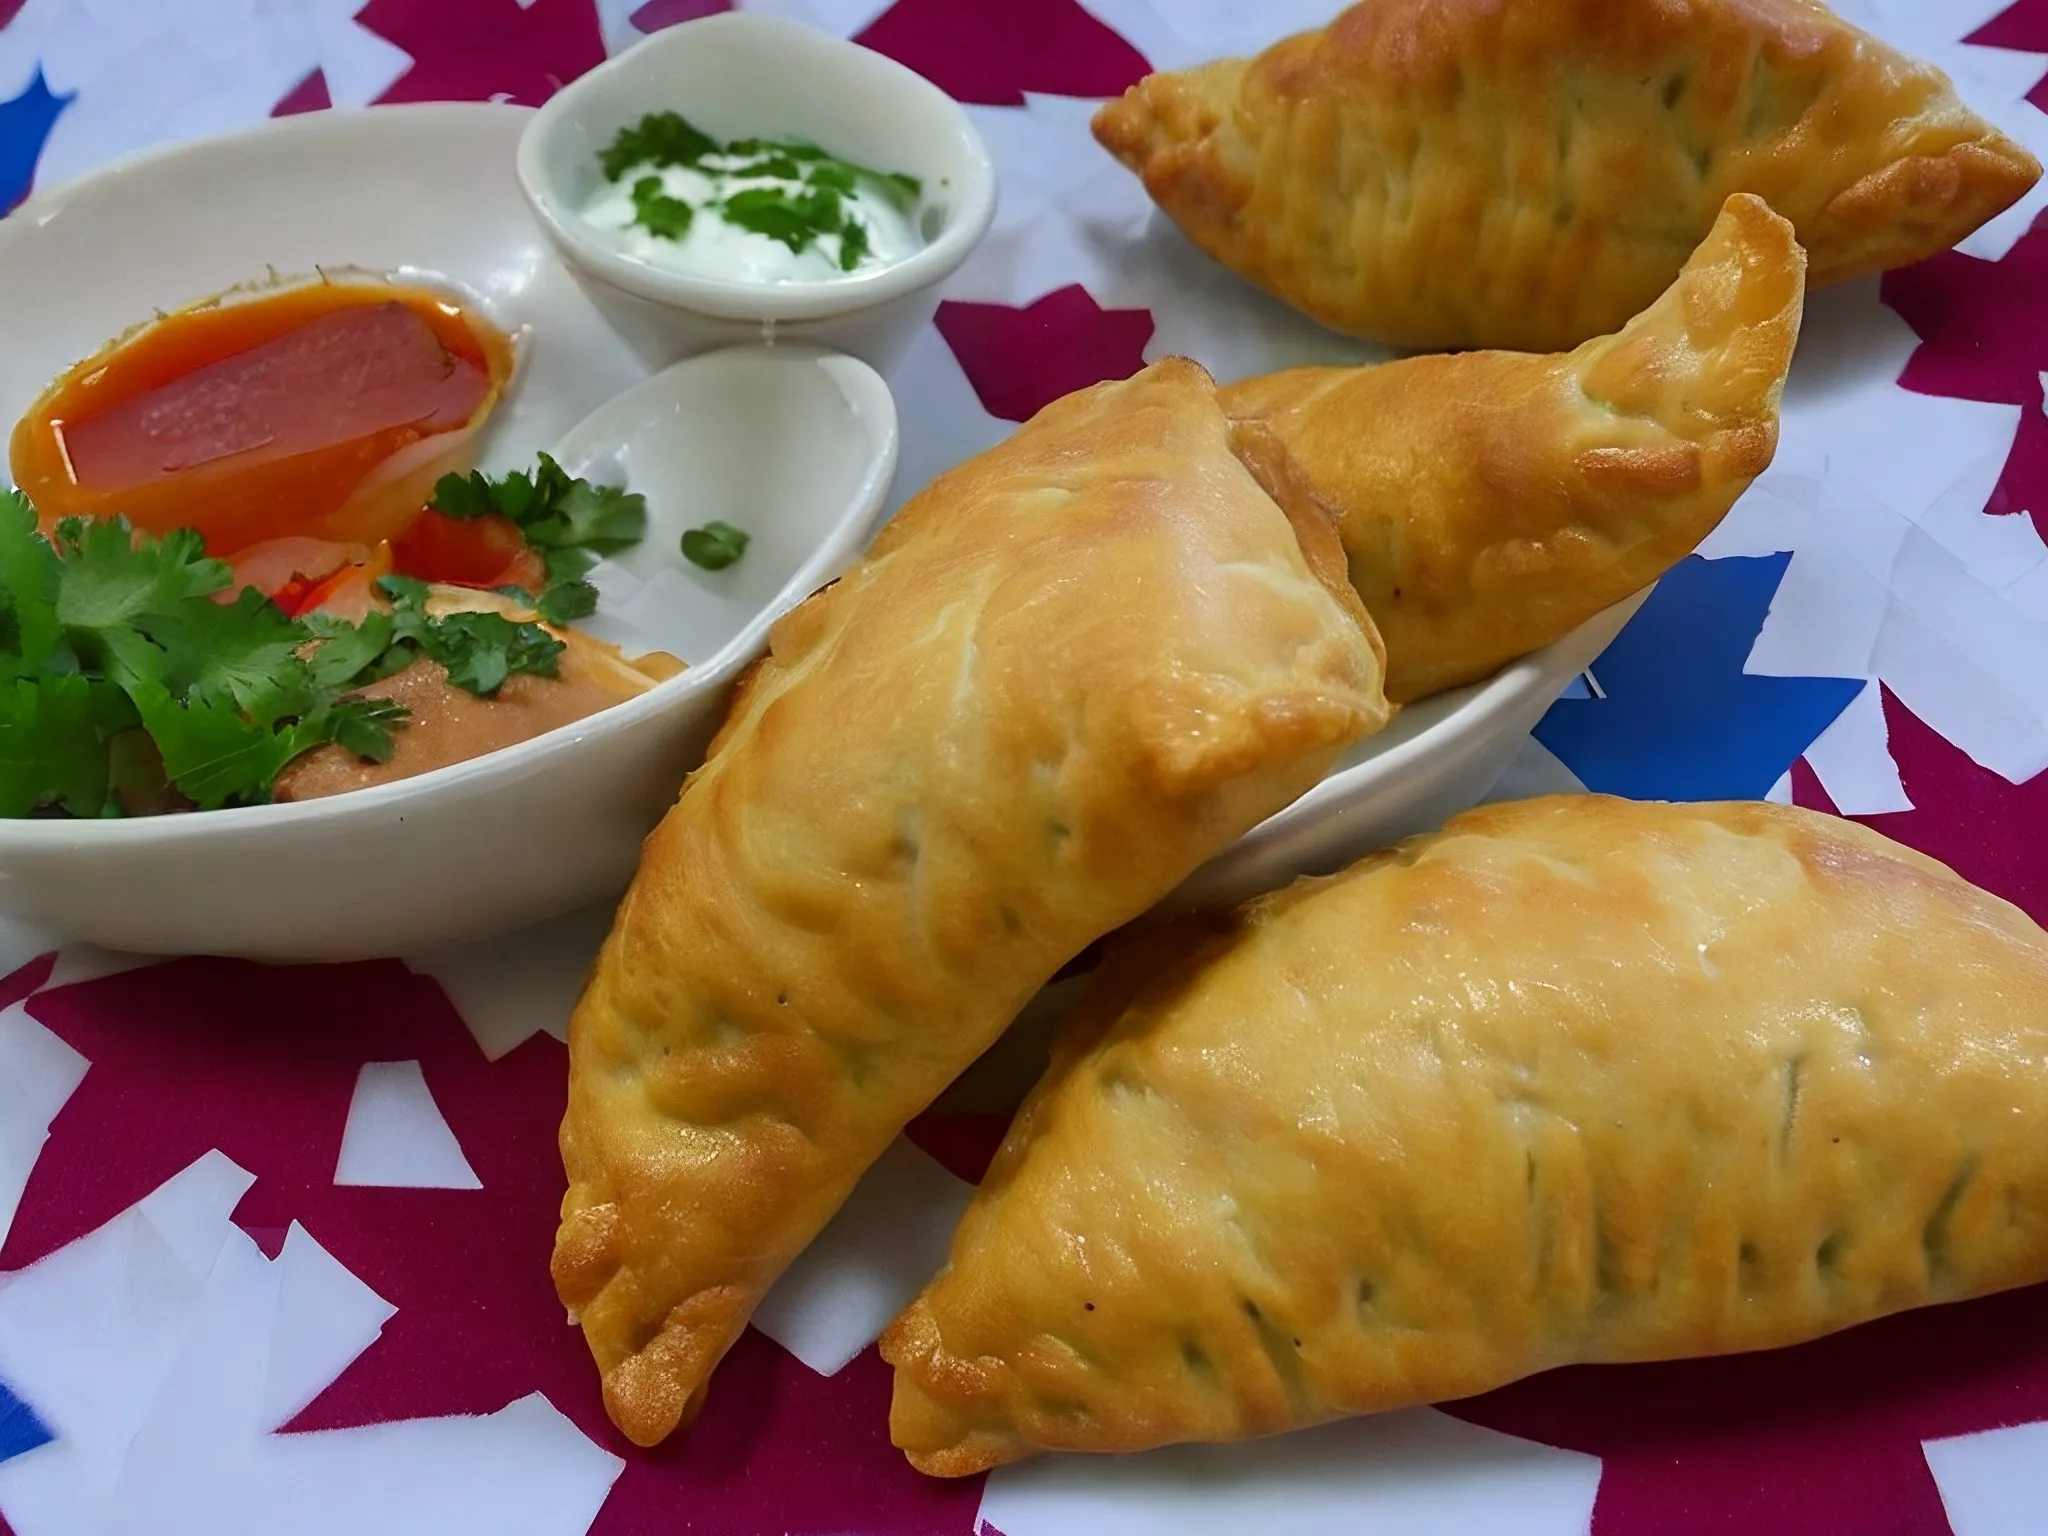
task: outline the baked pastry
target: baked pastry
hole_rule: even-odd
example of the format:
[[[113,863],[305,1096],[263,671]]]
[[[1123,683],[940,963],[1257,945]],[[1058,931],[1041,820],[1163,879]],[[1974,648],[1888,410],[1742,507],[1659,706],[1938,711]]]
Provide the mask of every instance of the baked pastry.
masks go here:
[[[1655,805],[1586,796],[1487,806],[1327,880],[1302,882],[1201,933],[1155,933],[1082,1009],[958,1229],[949,1264],[883,1337],[896,1372],[891,1433],[922,1471],[960,1476],[1048,1449],[1129,1451],[1176,1441],[1222,1441],[1477,1392],[1565,1362],[1654,1360],[1783,1346],[1893,1311],[2048,1279],[2048,933],[1942,866],[1854,824],[1773,804]]]
[[[1670,289],[1619,332],[1560,355],[1488,352],[1418,357],[1366,368],[1304,368],[1253,379],[1222,390],[1223,405],[1238,426],[1238,453],[1272,495],[1302,518],[1319,514],[1338,522],[1352,579],[1387,644],[1389,697],[1404,702],[1488,675],[1513,658],[1535,651],[1663,574],[1712,530],[1776,452],[1779,398],[1801,325],[1804,263],[1790,226],[1752,195],[1734,196]]]
[[[1210,378],[1192,362],[1170,360],[1055,403],[998,447],[938,479],[888,525],[865,560],[776,624],[769,657],[743,684],[708,758],[654,834],[570,1027],[570,1098],[560,1140],[569,1182],[552,1266],[559,1293],[586,1331],[613,1421],[638,1444],[655,1444],[695,1410],[711,1372],[775,1277],[831,1216],[866,1167],[1068,959],[1164,896],[1206,858],[1314,784],[1343,747],[1386,721],[1378,645],[1327,525],[1295,529],[1234,458]]]
[[[2031,154],[1961,104],[1946,77],[1803,0],[1361,0],[1324,29],[1285,39],[1257,57],[1150,76],[1098,112],[1093,130],[1198,246],[1249,280],[1339,331],[1407,347],[1560,350],[1617,329],[1669,284],[1732,193],[1758,193],[1795,224],[1817,286],[1910,263],[1949,247],[2025,194],[2042,170]]]

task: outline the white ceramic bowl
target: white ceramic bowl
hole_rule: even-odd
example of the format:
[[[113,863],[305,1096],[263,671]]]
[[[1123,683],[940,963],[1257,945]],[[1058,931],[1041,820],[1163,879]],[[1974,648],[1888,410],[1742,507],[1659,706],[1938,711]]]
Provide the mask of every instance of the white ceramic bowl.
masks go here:
[[[734,12],[666,28],[569,84],[536,113],[519,146],[518,176],[536,217],[565,259],[596,282],[595,297],[627,328],[642,329],[672,357],[757,336],[768,321],[778,336],[804,339],[852,353],[888,373],[938,307],[938,285],[959,267],[988,228],[996,205],[996,177],[987,151],[964,111],[933,84],[881,54],[806,27],[758,14]],[[932,226],[928,245],[902,262],[829,282],[768,284],[715,280],[670,271],[630,255],[615,234],[587,225],[578,212],[600,183],[599,156],[620,129],[662,109],[676,111],[718,138],[801,137],[860,163],[916,176],[925,183]]]
[[[625,566],[636,579],[658,576],[675,524],[721,519],[755,531],[745,559],[726,573],[683,572],[661,604],[697,610],[668,635],[691,669],[638,699],[525,745],[395,784],[312,802],[127,821],[0,821],[0,914],[117,950],[323,960],[414,953],[538,922],[623,889],[644,836],[701,752],[733,678],[761,649],[768,618],[836,575],[872,533],[894,467],[896,417],[887,389],[865,364],[806,348],[748,349],[697,358],[618,399],[646,373],[532,229],[510,170],[523,110],[487,106],[437,106],[316,114],[129,162],[37,197],[0,226],[0,415],[11,422],[61,370],[137,320],[276,269],[291,274],[325,263],[385,271],[416,264],[482,292],[505,321],[533,326],[533,346],[517,386],[489,427],[483,457],[496,467],[531,463],[535,450],[558,443],[572,468],[616,460],[638,479],[686,468],[685,488],[649,485],[653,531]],[[620,422],[660,420],[659,444],[618,449]],[[596,422],[570,430],[608,398]]]
[[[1483,799],[1511,764],[1527,735],[1567,685],[1595,661],[1649,595],[1646,589],[1590,620],[1540,652],[1513,663],[1487,680],[1425,699],[1400,711],[1386,731],[1355,746],[1320,784],[1203,866],[1163,904],[1170,911],[1219,907],[1285,884],[1300,874],[1334,872],[1369,852],[1431,828]]]

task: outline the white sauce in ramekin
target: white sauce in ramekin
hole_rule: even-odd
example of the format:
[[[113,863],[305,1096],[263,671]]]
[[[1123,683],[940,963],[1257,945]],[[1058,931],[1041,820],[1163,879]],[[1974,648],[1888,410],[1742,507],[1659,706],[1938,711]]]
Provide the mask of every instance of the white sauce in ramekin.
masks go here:
[[[771,177],[728,174],[756,157],[715,153],[694,166],[639,164],[601,185],[580,212],[591,226],[614,233],[628,254],[666,270],[734,282],[771,284],[830,282],[893,265],[918,251],[926,244],[913,221],[916,209],[907,211],[876,188],[863,183],[840,195],[847,212],[867,230],[868,247],[850,269],[842,265],[842,241],[837,234],[822,234],[804,249],[794,250],[784,241],[728,221],[719,208],[725,198],[750,188],[774,188],[801,195],[804,186]],[[648,177],[659,178],[662,194],[690,205],[694,212],[687,231],[680,240],[655,233],[636,221],[635,187]]]

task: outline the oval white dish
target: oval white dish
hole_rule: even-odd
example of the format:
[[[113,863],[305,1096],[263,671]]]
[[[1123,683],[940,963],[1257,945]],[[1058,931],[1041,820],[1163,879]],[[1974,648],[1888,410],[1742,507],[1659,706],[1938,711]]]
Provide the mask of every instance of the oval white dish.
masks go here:
[[[1530,731],[1567,685],[1597,659],[1647,597],[1647,588],[1596,616],[1540,652],[1516,661],[1486,680],[1419,701],[1399,712],[1387,730],[1351,749],[1321,783],[1200,868],[1163,905],[1171,910],[1221,907],[1285,884],[1300,874],[1335,872],[1366,853],[1430,828],[1478,802],[1499,781]]]
[[[996,177],[987,150],[961,107],[919,75],[880,54],[794,23],[754,13],[730,12],[666,28],[569,84],[536,113],[519,146],[518,175],[535,215],[564,258],[592,279],[594,296],[625,325],[644,329],[675,356],[757,336],[765,321],[781,336],[805,339],[852,353],[887,371],[937,309],[939,284],[959,267],[989,227],[996,206]],[[801,138],[864,165],[919,177],[933,225],[927,244],[901,261],[828,282],[772,284],[722,280],[666,269],[632,255],[616,233],[592,227],[580,212],[600,181],[599,156],[620,128],[661,110],[678,112],[716,138]]]
[[[0,913],[115,950],[334,960],[422,951],[541,921],[621,890],[645,835],[716,727],[729,683],[763,647],[770,618],[837,574],[866,541],[886,496],[896,454],[895,412],[886,385],[862,363],[809,348],[747,348],[696,358],[654,380],[561,267],[525,214],[510,167],[526,111],[499,106],[435,106],[317,114],[127,162],[39,197],[0,225],[0,408],[11,422],[61,370],[137,320],[276,269],[291,274],[326,264],[436,272],[485,296],[500,322],[532,328],[520,381],[487,428],[481,459],[491,469],[531,464],[535,450],[556,446],[570,469],[621,465],[635,480],[686,468],[686,489],[648,484],[651,533],[615,573],[655,596],[623,616],[634,630],[677,651],[690,669],[638,698],[532,742],[398,783],[302,803],[120,821],[0,820]],[[750,530],[755,539],[737,567],[707,574],[668,560],[677,529],[716,518]],[[656,447],[626,429],[657,424]]]

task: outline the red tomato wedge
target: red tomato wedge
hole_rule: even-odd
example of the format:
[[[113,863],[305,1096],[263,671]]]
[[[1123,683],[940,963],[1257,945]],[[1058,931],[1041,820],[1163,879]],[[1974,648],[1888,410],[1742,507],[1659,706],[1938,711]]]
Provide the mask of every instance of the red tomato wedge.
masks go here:
[[[385,543],[378,545],[367,561],[345,567],[302,596],[296,606],[285,609],[294,617],[302,617],[315,612],[359,625],[369,613],[387,605],[375,584],[380,577],[392,573],[394,564],[391,546]]]
[[[459,520],[430,509],[419,517],[393,544],[394,566],[399,573],[438,584],[486,588],[518,586],[537,593],[545,582],[546,572],[541,556],[528,545],[521,529],[508,518],[494,514]]]
[[[230,560],[232,583],[220,596],[230,602],[243,588],[252,587],[275,600],[290,613],[293,609],[283,598],[295,589],[304,594],[346,565],[367,560],[370,552],[362,547],[302,536],[289,536],[252,545],[236,553]]]
[[[471,441],[511,374],[510,340],[437,294],[379,282],[325,281],[202,306],[161,317],[81,363],[53,383],[14,431],[10,454],[14,479],[49,525],[64,517],[122,514],[150,532],[195,527],[216,556],[291,534],[371,545],[400,533],[419,514],[440,474],[469,467]]]

